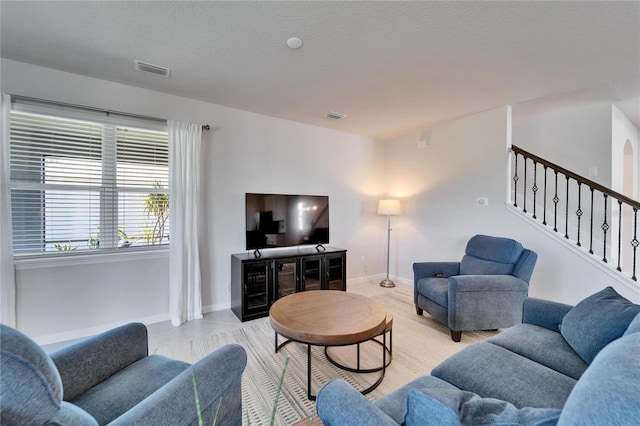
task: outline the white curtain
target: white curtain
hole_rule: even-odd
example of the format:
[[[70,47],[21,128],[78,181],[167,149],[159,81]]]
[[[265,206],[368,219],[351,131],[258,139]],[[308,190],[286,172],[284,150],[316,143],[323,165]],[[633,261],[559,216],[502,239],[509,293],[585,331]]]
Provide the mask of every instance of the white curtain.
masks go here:
[[[198,208],[200,184],[199,180],[202,125],[168,120],[169,136],[170,195],[170,258],[169,262],[170,276],[170,318],[173,325],[178,326],[184,322],[202,317],[201,279],[199,255]]]
[[[1,114],[0,157],[0,321],[5,324],[14,327],[16,326],[16,300],[15,271],[13,259],[12,230],[10,191],[9,183],[10,177],[10,113],[11,99],[9,95],[2,94]]]

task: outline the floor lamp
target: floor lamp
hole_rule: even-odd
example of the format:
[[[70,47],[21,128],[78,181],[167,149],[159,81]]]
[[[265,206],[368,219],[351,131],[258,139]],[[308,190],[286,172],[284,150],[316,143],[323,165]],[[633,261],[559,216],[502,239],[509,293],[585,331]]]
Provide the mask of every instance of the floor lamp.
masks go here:
[[[390,234],[391,230],[390,217],[392,215],[398,215],[401,213],[401,209],[400,200],[386,199],[384,200],[379,200],[377,214],[380,215],[386,215],[388,220],[387,257],[386,279],[380,282],[380,286],[390,288],[395,287],[395,283],[389,278],[389,267],[390,245]]]

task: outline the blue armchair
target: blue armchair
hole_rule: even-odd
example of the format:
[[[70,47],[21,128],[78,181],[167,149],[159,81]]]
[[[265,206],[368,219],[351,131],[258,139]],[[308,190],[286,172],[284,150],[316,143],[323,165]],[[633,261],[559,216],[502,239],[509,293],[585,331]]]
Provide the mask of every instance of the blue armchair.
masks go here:
[[[512,239],[481,235],[476,235],[467,242],[465,254],[460,262],[430,262],[414,263],[414,302],[417,314],[422,315],[425,310],[438,321],[450,327],[452,340],[460,342],[462,331],[506,328],[521,322],[523,300],[528,294],[528,286],[537,258],[537,253],[525,248],[518,242]]]
[[[205,424],[212,424],[215,417],[218,424],[241,425],[242,419],[241,379],[247,359],[244,349],[238,345],[226,345],[192,365],[158,355],[148,355],[147,330],[143,324],[131,323],[85,340],[48,355],[31,339],[14,329],[0,323],[0,424],[5,425],[168,425],[198,425],[198,416],[193,381],[194,374],[197,383],[201,413]]]

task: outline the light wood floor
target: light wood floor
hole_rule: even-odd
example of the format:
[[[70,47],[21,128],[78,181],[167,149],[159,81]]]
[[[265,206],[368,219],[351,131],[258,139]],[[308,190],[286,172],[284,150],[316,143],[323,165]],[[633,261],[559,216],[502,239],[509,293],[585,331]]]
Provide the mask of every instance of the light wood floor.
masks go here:
[[[475,332],[463,333],[462,342],[456,343],[451,340],[448,329],[427,314],[420,316],[416,315],[413,303],[413,287],[400,285],[391,289],[380,287],[377,280],[348,285],[348,291],[374,298],[393,314],[393,344],[394,358],[381,385],[366,397],[376,399],[394,390],[419,376],[428,374],[437,364],[470,344],[493,336],[495,332]],[[274,367],[278,374],[281,370],[282,357],[275,356],[271,350],[271,332],[263,332],[269,320],[265,318],[252,321],[242,322],[228,309],[205,314],[203,318],[175,327],[168,321],[147,325],[149,340],[149,352],[192,363],[224,344],[237,339],[251,349],[249,360],[253,360],[253,366],[246,378],[251,380],[250,388],[259,395],[266,396],[273,383],[271,375],[265,375],[269,366]],[[306,407],[306,399],[302,396],[298,398],[296,390],[299,386],[303,395],[306,390],[306,383],[299,385],[296,378],[305,376],[300,371],[305,370],[296,355],[289,367],[295,383],[287,385],[295,401],[287,404],[281,403],[284,417],[303,411],[309,415],[314,406]],[[294,345],[289,351],[295,354],[297,349]],[[256,419],[255,425],[265,424]],[[257,403],[250,398],[249,405]],[[309,424],[307,420],[299,424]],[[269,399],[268,412],[271,407]]]
[[[149,353],[156,353],[191,363],[197,361],[194,357],[191,347],[192,342],[212,335],[235,330],[253,325],[255,321],[241,322],[230,309],[205,314],[202,319],[194,320],[175,328],[169,321],[147,325],[149,338]],[[348,291],[369,296],[373,296],[394,290],[383,288],[372,282],[352,284],[348,287]],[[395,290],[400,289],[412,294],[413,289],[406,286],[398,286]]]

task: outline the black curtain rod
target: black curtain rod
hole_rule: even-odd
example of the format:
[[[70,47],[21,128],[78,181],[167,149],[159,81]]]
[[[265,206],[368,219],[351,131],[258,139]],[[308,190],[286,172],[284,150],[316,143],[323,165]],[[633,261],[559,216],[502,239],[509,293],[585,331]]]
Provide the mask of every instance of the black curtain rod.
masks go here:
[[[118,111],[87,106],[56,101],[54,101],[11,94],[12,99],[21,99],[23,100],[50,104],[87,110],[101,112],[108,114],[115,114],[130,117],[162,122],[167,122],[168,120],[161,118],[154,117]],[[201,126],[203,130],[210,130],[211,126],[207,124]]]

